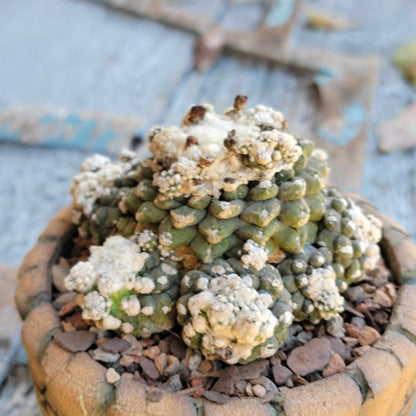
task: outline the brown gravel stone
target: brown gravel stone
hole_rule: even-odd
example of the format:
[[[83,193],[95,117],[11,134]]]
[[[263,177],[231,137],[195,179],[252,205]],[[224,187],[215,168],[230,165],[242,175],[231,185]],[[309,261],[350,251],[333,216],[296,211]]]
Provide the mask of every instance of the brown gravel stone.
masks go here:
[[[106,381],[111,384],[113,384],[120,380],[121,376],[116,372],[114,368],[109,368],[106,373]]]
[[[354,349],[354,353],[355,352],[357,356],[361,356],[365,353],[371,349],[372,348],[368,345],[363,345],[365,346],[358,347]]]
[[[99,361],[110,363],[114,363],[118,361],[120,357],[120,355],[119,354],[115,354],[104,351],[99,348],[96,349],[89,352],[90,355],[94,360]]]
[[[153,346],[143,351],[143,356],[145,356],[152,360],[154,360],[161,352],[158,346]]]
[[[259,384],[255,384],[252,388],[252,391],[255,396],[260,397],[264,397],[266,394],[266,388]]]
[[[63,321],[62,324],[63,330],[66,332],[70,331],[74,331],[76,330],[74,326],[69,322],[67,322]]]
[[[159,373],[154,363],[149,359],[145,357],[141,357],[139,361],[139,365],[140,365],[145,375],[154,380],[158,379],[159,377]]]
[[[346,334],[351,337],[356,338],[360,335],[360,329],[355,325],[354,324],[345,322],[344,325],[345,331],[346,329]]]
[[[63,317],[69,314],[75,310],[78,306],[75,300],[69,302],[62,306],[58,312],[58,316]]]
[[[204,374],[210,372],[212,368],[212,366],[211,362],[207,360],[203,360],[199,366],[198,370],[202,373]]]
[[[211,390],[216,392],[223,393],[230,395],[233,395],[235,390],[235,386],[240,379],[239,374],[237,367],[233,366],[229,366],[224,369],[220,377],[214,385]]]
[[[228,395],[224,394],[214,391],[209,391],[205,390],[202,392],[202,396],[211,401],[215,403],[224,404],[229,402],[230,401],[230,397]]]
[[[396,299],[397,295],[397,291],[395,285],[391,283],[389,283],[384,286],[384,289],[387,294],[392,300],[394,302]]]
[[[161,340],[158,345],[159,348],[161,352],[166,353],[164,354],[169,354],[170,352],[170,348],[168,342],[165,340]]]
[[[341,339],[335,337],[329,336],[324,337],[330,342],[332,352],[339,354],[343,360],[350,358],[350,350]]]
[[[185,359],[186,355],[187,347],[183,341],[177,337],[173,336],[172,336],[169,341],[169,346],[172,354],[179,358],[179,360]]]
[[[201,386],[203,385],[203,381],[202,378],[198,377],[196,377],[191,380],[191,386],[194,387]]]
[[[105,351],[112,353],[118,353],[123,352],[127,350],[131,347],[130,343],[120,338],[111,338],[107,339],[102,343],[100,347]]]
[[[64,305],[73,301],[74,301],[77,295],[77,293],[75,292],[67,292],[60,295],[59,294],[55,300],[54,299],[53,305],[57,310],[61,309]]]
[[[346,344],[351,347],[355,347],[358,343],[358,339],[357,338],[349,337],[344,337],[343,339]]]
[[[373,298],[374,302],[385,308],[390,308],[393,304],[393,300],[386,294],[384,290],[380,288],[381,289],[377,289],[375,293]]]
[[[96,333],[88,331],[70,331],[68,332],[63,332],[57,333],[54,337],[55,342],[63,348],[69,351],[74,352],[87,351],[94,343],[97,337]]]
[[[272,370],[273,374],[273,378],[276,384],[278,385],[282,385],[286,383],[292,375],[292,372],[286,367],[280,364],[277,364],[273,366]]]
[[[158,370],[160,375],[163,375],[165,371],[165,369],[167,365],[167,358],[166,354],[162,352],[162,353],[155,357],[154,362],[155,365]]]
[[[295,348],[289,355],[287,361],[288,366],[296,375],[304,376],[313,372],[323,370],[329,363],[331,356],[331,344],[326,338],[319,338],[317,339],[313,339],[303,346]]]
[[[136,362],[136,358],[130,355],[123,355],[120,359],[119,363],[124,367],[127,367]]]
[[[167,358],[167,365],[165,369],[165,373],[168,375],[172,375],[177,373],[179,369],[180,365],[179,358],[173,355],[168,355]]]
[[[249,379],[258,378],[260,375],[264,370],[268,364],[268,360],[262,360],[260,359],[244,365],[237,367],[240,379],[249,380]]]
[[[52,271],[53,283],[58,290],[59,292],[64,293],[68,291],[65,286],[64,281],[65,277],[68,275],[69,271],[70,270],[66,267],[61,266],[61,265],[56,264],[52,266]]]
[[[88,329],[90,325],[82,318],[81,311],[79,311],[75,313],[74,314],[65,316],[66,321],[71,323],[77,330],[84,330]]]
[[[346,366],[344,361],[339,354],[335,353],[331,355],[331,357],[330,361],[327,367],[323,370],[322,374],[324,377],[328,377],[335,374],[340,373],[345,367]]]
[[[359,336],[358,337],[358,341],[361,346],[370,345],[374,344],[380,337],[380,336],[379,332],[375,329],[371,327],[366,325],[360,332]]]

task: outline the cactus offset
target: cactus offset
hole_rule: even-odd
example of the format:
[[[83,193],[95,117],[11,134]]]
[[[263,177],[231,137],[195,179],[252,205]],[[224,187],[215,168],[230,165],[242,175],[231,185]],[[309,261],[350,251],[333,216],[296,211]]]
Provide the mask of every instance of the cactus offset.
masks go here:
[[[179,127],[155,127],[148,133],[149,147],[154,156],[140,162],[132,152],[124,152],[116,163],[102,156],[94,156],[86,161],[72,185],[74,220],[81,234],[92,244],[90,260],[74,266],[66,280],[68,288],[84,293],[83,315],[103,327],[144,337],[171,328],[178,322],[182,327],[183,341],[210,359],[218,358],[229,363],[245,362],[274,354],[284,341],[293,320],[316,322],[336,318],[343,309],[342,293],[351,284],[363,279],[366,271],[374,269],[380,256],[381,225],[378,219],[363,212],[352,200],[326,184],[329,171],[325,152],[315,149],[312,142],[289,134],[282,114],[264,106],[243,110],[246,97],[238,96],[233,107],[218,115],[209,104],[192,107]],[[107,250],[106,270],[98,264],[100,250]],[[128,268],[130,278],[122,275]]]

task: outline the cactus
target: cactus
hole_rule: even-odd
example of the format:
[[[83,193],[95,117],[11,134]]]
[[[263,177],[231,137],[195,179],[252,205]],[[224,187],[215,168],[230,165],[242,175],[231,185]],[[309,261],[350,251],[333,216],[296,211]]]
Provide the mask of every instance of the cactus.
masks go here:
[[[282,114],[264,106],[243,110],[246,97],[238,96],[233,107],[218,116],[209,104],[192,107],[179,127],[155,127],[148,133],[149,149],[154,155],[141,162],[133,152],[123,152],[118,162],[112,162],[102,155],[86,159],[72,185],[74,221],[81,235],[92,244],[90,259],[73,267],[67,279],[67,286],[84,294],[83,316],[94,321],[99,326],[144,337],[174,327],[177,321],[182,327],[182,336],[189,346],[203,352],[208,359],[220,359],[229,363],[246,362],[273,354],[283,342],[292,320],[316,322],[336,318],[343,309],[342,293],[347,287],[363,278],[366,271],[374,269],[380,256],[381,225],[378,219],[365,213],[349,198],[326,184],[329,171],[325,152],[315,148],[312,142],[289,134]],[[104,266],[99,266],[100,250],[108,254]],[[130,279],[118,276],[129,268]],[[110,284],[111,290],[102,289]]]

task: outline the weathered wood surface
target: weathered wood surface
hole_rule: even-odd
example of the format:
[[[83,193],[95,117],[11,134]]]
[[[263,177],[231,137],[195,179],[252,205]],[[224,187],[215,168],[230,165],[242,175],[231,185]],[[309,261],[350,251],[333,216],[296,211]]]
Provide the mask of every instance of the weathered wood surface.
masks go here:
[[[316,110],[311,99],[310,80],[274,65],[235,53],[224,54],[212,69],[203,74],[193,71],[192,54],[194,35],[147,20],[143,20],[86,2],[70,0],[22,0],[18,2],[0,0],[0,107],[13,103],[40,104],[53,108],[66,108],[78,113],[98,111],[141,118],[141,132],[155,123],[173,124],[178,122],[191,104],[210,100],[219,110],[229,106],[231,98],[240,92],[249,95],[251,104],[264,103],[282,109],[291,123],[293,130],[305,135],[312,130]],[[344,16],[356,22],[357,29],[330,34],[305,30],[299,17],[291,40],[292,44],[324,49],[333,52],[364,56],[378,53],[382,60],[379,85],[376,92],[366,148],[361,192],[376,204],[383,213],[397,220],[416,238],[416,151],[381,155],[377,150],[376,128],[379,122],[394,117],[410,102],[416,101],[416,92],[400,76],[389,61],[397,46],[416,37],[416,5],[413,0],[367,2],[314,0],[313,5]],[[53,214],[70,201],[67,189],[86,153],[0,144],[0,261],[17,266]],[[36,403],[25,367],[8,359],[11,371],[0,392],[0,414],[38,416]],[[261,17],[256,2],[236,3],[232,10],[223,16],[223,0],[197,3],[177,0],[176,4],[208,12],[211,18],[223,17],[223,25],[230,30],[248,30],[253,28]],[[8,357],[14,356],[17,339],[13,330],[7,342]],[[350,168],[346,165],[345,176],[352,175]],[[0,293],[6,285],[0,280]]]

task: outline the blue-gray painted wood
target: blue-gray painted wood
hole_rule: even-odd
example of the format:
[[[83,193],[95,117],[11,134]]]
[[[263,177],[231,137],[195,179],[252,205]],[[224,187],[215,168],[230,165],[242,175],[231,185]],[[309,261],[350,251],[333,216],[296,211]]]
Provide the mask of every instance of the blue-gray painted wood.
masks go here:
[[[145,127],[159,121],[168,124],[178,123],[190,104],[210,100],[219,108],[225,108],[236,93],[248,93],[251,103],[265,102],[283,110],[292,122],[293,131],[308,132],[313,109],[310,104],[307,87],[296,75],[283,73],[267,64],[234,55],[224,56],[206,75],[192,72],[192,35],[152,22],[122,14],[85,2],[70,0],[0,0],[0,105],[20,104],[41,104],[53,108],[65,108],[78,114],[87,111],[96,111],[142,118]],[[305,3],[343,15],[357,22],[356,29],[335,33],[312,32],[298,24],[291,43],[306,45],[359,55],[377,53],[382,56],[381,78],[375,99],[373,117],[366,149],[362,193],[376,204],[382,212],[402,223],[416,239],[416,151],[384,155],[377,153],[376,127],[379,121],[394,117],[405,105],[416,101],[416,93],[400,76],[389,61],[394,51],[401,44],[416,37],[416,5],[414,0],[380,0],[376,1],[336,0],[313,0]],[[68,191],[70,181],[87,153],[74,151],[44,149],[2,143],[0,149],[0,261],[18,265],[50,218],[63,206],[70,202]],[[9,381],[0,398],[1,403],[9,402],[19,387],[27,399],[22,408],[14,407],[9,415],[36,414],[34,394],[26,396],[31,384],[26,381],[18,384]],[[252,28],[256,20],[250,12],[256,5],[245,5],[225,17],[224,24],[230,28]],[[193,2],[181,0],[185,7],[207,8],[208,1],[193,7]],[[216,16],[222,4],[217,0],[212,15]]]

